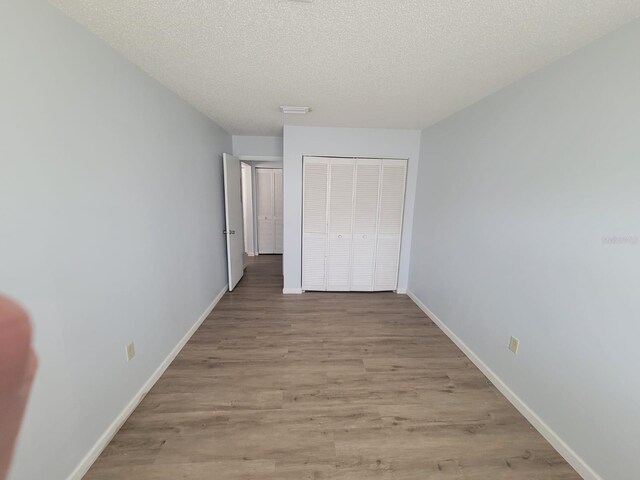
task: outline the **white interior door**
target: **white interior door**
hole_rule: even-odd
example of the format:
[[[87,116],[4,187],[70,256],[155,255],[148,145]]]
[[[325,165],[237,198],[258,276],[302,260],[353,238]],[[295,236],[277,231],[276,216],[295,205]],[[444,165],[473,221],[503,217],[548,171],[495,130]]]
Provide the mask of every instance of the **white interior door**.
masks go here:
[[[274,208],[273,169],[263,168],[256,168],[257,210],[258,236],[258,250],[259,254],[271,254],[275,253],[275,231]]]
[[[225,231],[227,247],[227,258],[228,270],[229,290],[232,291],[243,276],[244,270],[244,241],[243,228],[241,167],[239,159],[231,155],[224,153],[223,158],[224,186],[225,202]]]
[[[402,229],[406,173],[406,160],[383,160],[380,191],[378,222],[378,232],[375,262],[375,277],[374,290],[380,291],[385,290],[395,290],[397,286],[401,236]]]
[[[307,290],[326,290],[326,263],[327,241],[327,210],[329,159],[317,157],[305,157],[303,165],[303,239],[302,254],[303,258],[302,273],[302,289]]]
[[[329,195],[327,273],[327,291],[346,291],[350,289],[352,226],[353,210],[354,174],[355,163],[354,159],[332,159],[330,166]]]
[[[373,291],[374,284],[375,257],[377,238],[378,201],[379,196],[381,159],[357,159],[356,164],[356,173],[354,199],[354,208],[351,268],[351,291]]]
[[[270,168],[256,168],[257,207],[258,235],[259,254],[283,254],[283,190],[282,169]]]

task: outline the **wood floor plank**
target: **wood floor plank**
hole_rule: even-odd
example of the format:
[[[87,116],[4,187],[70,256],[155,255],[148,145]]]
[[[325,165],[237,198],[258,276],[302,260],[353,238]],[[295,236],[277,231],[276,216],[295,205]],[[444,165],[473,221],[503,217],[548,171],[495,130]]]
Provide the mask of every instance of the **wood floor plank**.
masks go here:
[[[224,297],[98,459],[85,478],[93,480],[137,478],[143,480],[187,479],[192,480],[300,480],[304,479],[359,480],[574,480],[580,478],[466,357],[406,296],[389,293],[306,293],[302,295],[282,295],[281,256],[262,256],[251,258],[244,278],[236,289]]]

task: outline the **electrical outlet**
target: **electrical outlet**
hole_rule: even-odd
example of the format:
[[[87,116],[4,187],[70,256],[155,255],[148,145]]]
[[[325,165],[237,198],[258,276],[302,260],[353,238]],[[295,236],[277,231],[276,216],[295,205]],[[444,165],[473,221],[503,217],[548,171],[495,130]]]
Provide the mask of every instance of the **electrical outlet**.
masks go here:
[[[511,335],[508,348],[511,351],[515,354],[517,353],[519,346],[519,340],[516,338],[512,336]]]
[[[135,347],[133,341],[126,346],[126,355],[127,361],[128,361],[132,360],[135,356]]]

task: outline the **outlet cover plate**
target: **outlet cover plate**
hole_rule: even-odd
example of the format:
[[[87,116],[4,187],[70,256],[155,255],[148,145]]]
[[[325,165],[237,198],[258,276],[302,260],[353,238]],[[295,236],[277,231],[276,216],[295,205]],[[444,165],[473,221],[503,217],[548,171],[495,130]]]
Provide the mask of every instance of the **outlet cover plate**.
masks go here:
[[[135,356],[135,349],[134,342],[130,342],[126,347],[126,355],[127,361],[128,361],[132,360]]]
[[[517,353],[519,346],[519,340],[516,338],[512,336],[510,337],[509,346],[509,350],[515,354]]]

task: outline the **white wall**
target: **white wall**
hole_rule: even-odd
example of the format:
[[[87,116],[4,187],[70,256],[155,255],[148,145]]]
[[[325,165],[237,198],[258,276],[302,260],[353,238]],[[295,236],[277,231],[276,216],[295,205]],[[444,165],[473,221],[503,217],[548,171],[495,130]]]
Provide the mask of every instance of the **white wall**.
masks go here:
[[[456,335],[583,460],[583,473],[588,474],[588,465],[605,480],[625,480],[640,478],[638,435],[640,431],[640,355],[637,342],[640,335],[640,109],[640,21],[635,22],[423,132],[412,250],[413,254],[409,288]],[[510,334],[520,338],[520,352],[515,356],[506,349]]]
[[[231,136],[42,0],[0,1],[0,290],[20,300],[30,310],[35,326],[35,344],[40,364],[11,476],[13,480],[65,479],[226,284],[221,153],[231,150]],[[128,364],[125,360],[125,345],[133,339],[138,355]]]
[[[284,126],[284,158],[283,162],[284,188],[284,247],[283,266],[285,291],[295,292],[301,289],[301,239],[302,203],[302,157],[306,155],[371,157],[376,158],[405,158],[409,159],[405,209],[399,273],[398,290],[402,291],[406,289],[408,278],[414,201],[416,188],[416,177],[420,152],[420,130],[410,130],[308,127]]]
[[[283,157],[283,138],[280,136],[243,136],[233,135],[233,154],[237,156],[253,156],[276,157]]]

